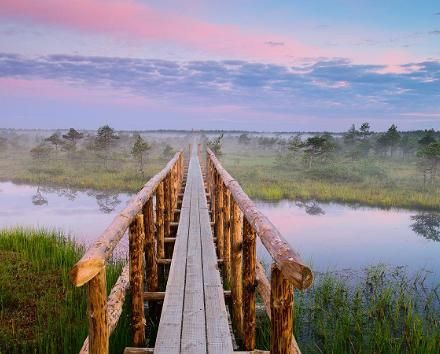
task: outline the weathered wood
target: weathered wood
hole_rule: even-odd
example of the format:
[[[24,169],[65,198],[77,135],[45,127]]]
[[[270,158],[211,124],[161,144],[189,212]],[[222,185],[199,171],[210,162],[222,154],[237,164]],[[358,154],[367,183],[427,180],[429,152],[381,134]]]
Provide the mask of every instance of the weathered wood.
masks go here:
[[[271,286],[269,281],[267,278],[263,265],[257,259],[256,268],[257,290],[261,297],[269,320],[271,320]],[[292,334],[290,354],[301,354],[299,347],[295,338],[293,334]]]
[[[223,287],[218,269],[215,247],[213,242],[209,216],[206,201],[206,197],[202,185],[202,180],[200,166],[197,159],[198,168],[199,188],[200,217],[201,239],[202,243],[203,279],[205,298],[206,328],[207,344],[207,352],[213,354],[232,353],[233,349],[231,336],[228,323],[228,319],[224,297]]]
[[[107,312],[108,332],[110,336],[116,326],[122,312],[125,299],[126,293],[129,287],[129,262],[124,267],[113,288],[112,289],[107,301]],[[87,337],[79,353],[81,354],[85,354],[89,353],[89,337]]]
[[[284,278],[282,273],[274,263],[271,270],[271,349],[271,353],[276,354],[284,354],[290,352],[292,344],[293,318],[292,314],[293,296],[293,286]]]
[[[132,310],[133,343],[134,346],[142,346],[145,342],[145,321],[143,297],[143,260],[144,240],[145,236],[144,231],[144,219],[142,214],[138,214],[129,227],[129,247],[130,269],[130,282]]]
[[[224,221],[223,198],[223,183],[219,175],[217,175],[216,189],[215,193],[216,205],[215,231],[215,236],[217,239],[217,251],[219,258],[223,259],[224,251],[224,224],[223,226]]]
[[[157,250],[157,254],[159,258],[165,258],[164,233],[164,212],[165,208],[164,199],[164,182],[162,181],[158,186],[156,190],[156,228]]]
[[[180,347],[182,323],[183,305],[185,282],[186,254],[187,254],[190,208],[192,181],[190,178],[186,184],[184,197],[182,203],[180,219],[170,270],[166,287],[166,293],[162,309],[161,317],[156,340],[155,349],[155,354],[175,354],[180,353]]]
[[[243,323],[244,345],[245,350],[255,350],[256,318],[256,312],[255,308],[256,304],[256,255],[256,234],[254,230],[247,220],[246,218],[243,221]]]
[[[313,279],[313,274],[310,268],[304,264],[299,255],[292,248],[266,216],[260,212],[252,201],[245,193],[240,186],[222,166],[211,150],[207,147],[207,152],[216,170],[219,174],[223,182],[230,191],[232,196],[235,200],[243,212],[244,216],[252,226],[260,238],[262,243],[279,267],[287,279],[298,289],[306,289],[311,286]]]
[[[178,152],[162,171],[157,174],[147,182],[139,193],[131,199],[129,203],[125,209],[115,217],[110,225],[101,235],[95,243],[91,246],[80,260],[73,268],[70,273],[71,281],[76,286],[81,286],[89,281],[104,268],[105,263],[111,256],[114,249],[137,214],[141,212],[142,208],[145,203],[153,194],[159,184],[178,160],[181,152]]]
[[[170,233],[170,226],[172,215],[171,208],[172,210],[172,203],[171,176],[171,171],[170,171],[164,180],[164,207],[165,205],[164,214],[164,233],[165,237],[169,237]]]
[[[231,282],[232,304],[232,317],[235,330],[240,338],[243,339],[243,328],[242,305],[242,232],[240,210],[238,206],[231,196]]]
[[[157,292],[144,292],[143,297],[145,301],[163,301],[165,297],[166,292],[159,292],[155,291]],[[225,299],[227,299],[231,297],[231,292],[227,290],[224,290],[224,295]]]
[[[158,285],[157,255],[157,242],[154,233],[154,220],[153,201],[151,197],[146,203],[143,209],[144,220],[145,234],[145,261],[146,279],[145,283],[147,291],[157,291]]]
[[[153,354],[154,352],[154,348],[134,348],[128,347],[124,349],[124,354]]]
[[[107,304],[106,271],[104,266],[98,274],[89,281],[88,286],[88,295],[87,300],[89,324],[89,354],[105,354],[109,352],[109,336],[107,312]]]
[[[223,230],[224,238],[224,247],[223,258],[224,264],[223,268],[224,274],[224,278],[226,281],[228,287],[230,287],[231,281],[231,231],[230,218],[231,214],[230,203],[230,193],[225,187],[224,189],[223,201],[224,207],[224,232]]]

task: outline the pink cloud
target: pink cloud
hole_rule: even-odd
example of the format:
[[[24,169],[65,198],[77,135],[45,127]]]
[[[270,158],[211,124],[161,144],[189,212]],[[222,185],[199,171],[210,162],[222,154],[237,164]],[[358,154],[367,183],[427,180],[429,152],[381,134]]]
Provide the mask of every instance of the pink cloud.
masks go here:
[[[154,9],[146,4],[142,4],[132,0],[72,0],[68,1],[50,0],[0,0],[0,16],[18,19],[92,33],[103,33],[126,38],[157,42],[167,42],[186,46],[218,55],[226,55],[230,57],[284,62],[291,61],[293,57],[317,56],[322,54],[317,50],[291,38],[265,33],[249,33],[244,31],[237,26],[215,24],[185,16],[176,15]],[[271,46],[266,43],[283,43],[283,45]]]

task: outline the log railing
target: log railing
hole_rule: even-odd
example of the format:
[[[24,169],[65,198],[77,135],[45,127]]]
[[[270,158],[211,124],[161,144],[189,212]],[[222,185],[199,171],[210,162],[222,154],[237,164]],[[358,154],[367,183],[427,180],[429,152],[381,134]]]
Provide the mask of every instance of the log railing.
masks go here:
[[[258,289],[268,316],[271,321],[271,353],[301,353],[293,335],[294,313],[293,309],[294,297],[294,288],[304,290],[311,286],[313,279],[312,271],[300,258],[275,227],[256,207],[240,186],[224,168],[211,150],[207,147],[206,181],[212,215],[215,223],[214,227],[219,259],[223,259],[223,273],[231,288],[232,308],[232,320],[237,334],[242,339],[245,350],[250,351],[255,350],[256,318],[256,293]],[[256,257],[256,235],[260,238],[261,242],[273,259],[270,282],[267,278],[263,267]]]
[[[87,298],[89,325],[88,334],[80,353],[101,354],[109,352],[109,336],[116,326],[121,313],[127,289],[131,288],[132,302],[133,346],[145,345],[144,290],[144,274],[148,275],[145,281],[147,291],[153,292],[158,290],[157,258],[164,258],[164,239],[170,236],[170,227],[183,181],[184,169],[183,152],[178,152],[168,163],[165,168],[147,182],[139,193],[133,197],[125,209],[115,217],[110,225],[75,265],[70,273],[72,283],[78,287],[88,284]],[[115,248],[125,233],[129,229],[129,261],[123,270],[108,298],[106,291],[106,262],[111,258]],[[154,220],[153,201],[156,197],[156,220]]]

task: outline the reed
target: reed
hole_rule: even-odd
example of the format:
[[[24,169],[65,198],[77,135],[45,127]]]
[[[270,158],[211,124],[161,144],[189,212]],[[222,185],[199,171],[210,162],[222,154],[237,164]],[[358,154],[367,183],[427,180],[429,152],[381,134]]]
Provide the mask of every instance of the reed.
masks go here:
[[[341,274],[329,273],[317,274],[313,287],[305,293],[297,292],[295,296],[295,336],[303,353],[437,353],[440,346],[440,300],[439,295],[440,285],[428,285],[427,274],[422,272],[411,277],[401,268],[393,269],[380,265],[369,268],[361,273],[351,272]],[[270,325],[266,315],[262,314],[259,318],[257,329],[257,348],[269,348],[270,338]]]
[[[14,228],[15,229],[0,229],[0,353],[71,353],[78,352],[87,336],[86,295],[85,289],[73,287],[68,277],[68,272],[84,252],[83,248],[65,237],[63,233],[55,231]],[[129,345],[130,331],[128,310],[125,310],[111,339],[111,348],[113,353],[120,353],[125,346]],[[113,262],[107,267],[108,293],[122,270],[122,262]]]

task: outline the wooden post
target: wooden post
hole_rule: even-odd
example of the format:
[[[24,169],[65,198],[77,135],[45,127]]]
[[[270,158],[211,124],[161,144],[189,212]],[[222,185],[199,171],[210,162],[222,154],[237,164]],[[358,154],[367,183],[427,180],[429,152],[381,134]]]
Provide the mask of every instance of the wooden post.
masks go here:
[[[274,263],[271,269],[271,294],[270,298],[271,310],[271,345],[270,352],[274,354],[282,354],[291,352],[292,344],[293,319],[292,310],[294,299],[293,285],[283,277],[282,273]]]
[[[151,197],[144,206],[143,210],[145,230],[145,258],[146,280],[146,285],[147,291],[157,291],[158,285],[157,262],[157,242],[154,235],[154,222],[153,205],[153,201]]]
[[[156,190],[156,228],[157,250],[157,254],[159,258],[165,258],[164,243],[164,213],[165,209],[164,200],[164,181],[159,183],[159,184]]]
[[[231,285],[232,307],[232,316],[235,329],[242,340],[243,338],[243,325],[242,302],[242,234],[240,210],[234,199],[231,196],[231,248],[232,252],[231,259]]]
[[[231,278],[231,238],[230,229],[231,231],[230,222],[230,212],[231,214],[230,205],[230,193],[228,189],[224,187],[223,201],[224,207],[224,238],[224,251],[223,258],[224,274],[227,284],[230,288]]]
[[[214,168],[213,168],[212,172],[211,181],[211,217],[213,222],[215,223],[216,221],[216,205],[217,201],[216,196],[217,180],[216,176],[217,174]]]
[[[217,239],[217,251],[219,259],[223,259],[224,253],[224,237],[223,230],[224,232],[223,219],[224,221],[223,215],[224,211],[223,210],[223,183],[219,174],[218,173],[216,177],[217,179],[215,195],[216,193],[216,206],[215,229],[215,236]]]
[[[144,231],[144,223],[142,214],[138,214],[130,225],[129,230],[129,245],[130,267],[130,285],[132,300],[132,316],[133,338],[133,346],[143,346],[145,343],[145,321],[143,297],[144,288],[143,285],[143,261]]]
[[[256,313],[255,309],[256,303],[256,234],[252,227],[249,223],[246,218],[243,218],[243,321],[244,343],[244,349],[250,351],[255,349],[256,319]]]
[[[170,174],[169,172],[164,180],[164,233],[165,237],[170,237],[170,233],[171,211],[171,181]]]
[[[87,300],[89,324],[89,354],[105,354],[109,352],[109,338],[107,312],[107,300],[106,277],[106,271],[104,266],[101,271],[93,278],[88,283],[88,296]]]

